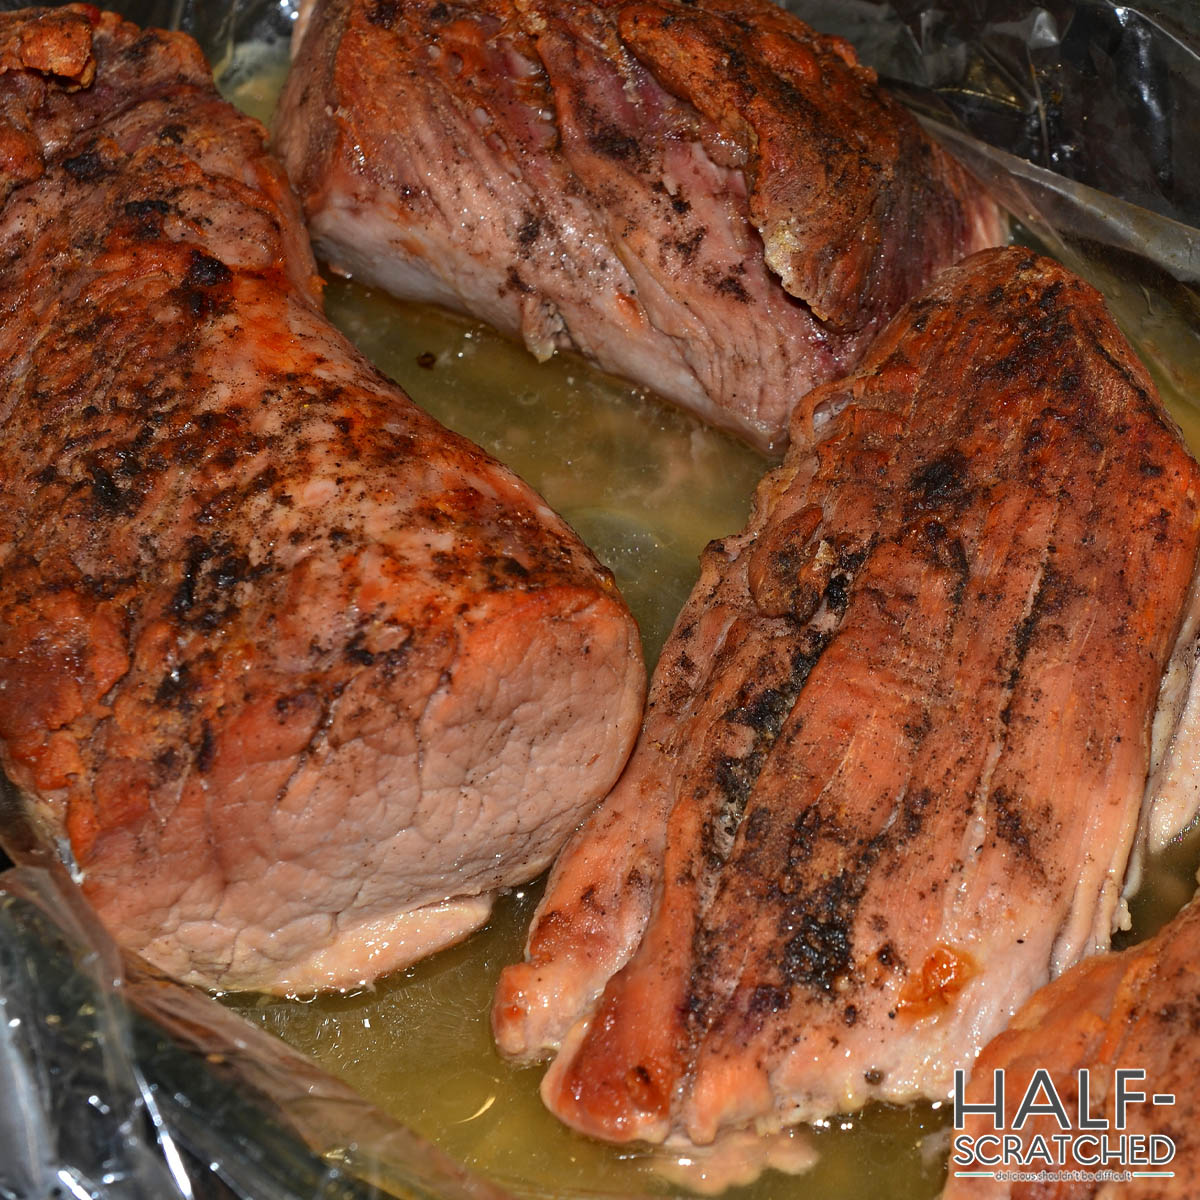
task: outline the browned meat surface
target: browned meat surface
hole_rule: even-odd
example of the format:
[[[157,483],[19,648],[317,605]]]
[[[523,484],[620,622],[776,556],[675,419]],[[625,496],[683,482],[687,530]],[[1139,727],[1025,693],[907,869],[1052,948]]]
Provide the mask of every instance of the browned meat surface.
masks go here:
[[[500,1048],[519,1058],[559,1049],[542,1087],[547,1105],[572,1126],[611,1140],[682,1135],[705,1144],[724,1127],[755,1121],[764,1128],[857,1108],[869,1101],[938,1097],[1035,988],[1108,941],[1147,780],[1156,695],[1186,613],[1197,554],[1197,469],[1097,293],[1056,265],[1020,249],[985,252],[950,270],[896,318],[848,380],[814,391],[793,419],[789,457],[762,481],[747,530],[712,545],[656,672],[642,736],[620,784],[560,855],[528,939],[527,960],[503,973],[492,1017]]]
[[[645,681],[634,626],[608,575],[562,522],[514,475],[416,409],[326,323],[299,212],[280,167],[264,153],[262,128],[221,102],[194,43],[80,8],[0,17],[0,139],[10,191],[0,210],[0,742],[4,766],[69,841],[87,893],[118,937],[173,973],[213,986],[303,989],[357,983],[463,936],[485,919],[494,889],[535,875],[618,774],[635,734]]]
[[[396,293],[462,310],[520,337],[539,358],[568,347],[766,448],[783,442],[790,408],[811,386],[846,373],[887,318],[940,268],[1003,237],[996,208],[857,62],[847,43],[818,35],[765,0],[640,3],[623,0],[315,0],[303,5],[294,64],[281,104],[276,141],[302,200],[318,250],[335,268]]]
[[[1196,1070],[1200,1065],[1200,907],[1194,902],[1150,940],[1127,951],[1093,957],[1036,993],[1018,1012],[1008,1029],[989,1043],[977,1061],[964,1097],[969,1104],[994,1104],[993,1071],[1004,1071],[1004,1114],[1000,1132],[1015,1136],[1024,1153],[1032,1152],[1036,1135],[1046,1139],[1054,1158],[1052,1167],[1034,1157],[1029,1172],[1170,1171],[1174,1176],[1123,1180],[1067,1179],[1040,1182],[955,1178],[956,1171],[989,1169],[981,1163],[968,1163],[969,1149],[963,1144],[959,1164],[952,1163],[944,1200],[1118,1200],[1193,1200],[1200,1192],[1200,1133],[1197,1126]],[[1048,1073],[1072,1129],[1060,1166],[1054,1136],[1064,1133],[1057,1116],[1032,1116],[1015,1129],[1016,1110],[1039,1068]],[[1125,1126],[1118,1128],[1116,1069],[1145,1071],[1144,1077],[1124,1083],[1126,1093],[1140,1092],[1146,1098],[1123,1105]],[[1108,1130],[1090,1130],[1076,1143],[1080,1105],[1080,1071],[1086,1071],[1087,1112],[1092,1121],[1108,1120]],[[993,1132],[993,1118],[968,1114],[962,1134],[972,1141]],[[1166,1136],[1174,1145],[1174,1155],[1161,1141],[1155,1147],[1156,1166],[1147,1162],[1150,1135]],[[1097,1158],[1103,1146],[1097,1140],[1106,1133],[1112,1155],[1106,1163]],[[994,1145],[985,1142],[984,1155],[994,1157]],[[1156,1094],[1175,1102],[1154,1104]],[[1049,1102],[1049,1092],[1042,1090],[1036,1099]],[[1121,1143],[1122,1134],[1137,1141]]]

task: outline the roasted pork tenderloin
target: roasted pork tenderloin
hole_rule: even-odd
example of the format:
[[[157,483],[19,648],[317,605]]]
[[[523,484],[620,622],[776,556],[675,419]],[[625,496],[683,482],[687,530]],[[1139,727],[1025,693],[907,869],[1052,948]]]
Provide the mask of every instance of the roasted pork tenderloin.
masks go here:
[[[301,198],[319,255],[338,271],[399,295],[459,309],[521,338],[539,359],[569,348],[740,435],[763,450],[782,446],[791,407],[810,387],[847,372],[888,317],[944,266],[1005,236],[998,209],[858,62],[845,41],[820,36],[766,0],[640,3],[630,0],[315,0],[302,4],[292,69],[281,100],[274,140]]]
[[[1033,995],[1004,1032],[984,1047],[963,1096],[967,1106],[997,1105],[996,1070],[1002,1073],[1001,1117],[966,1110],[952,1156],[944,1200],[1193,1200],[1200,1192],[1200,1132],[1197,1125],[1195,1069],[1200,1067],[1200,906],[1193,902],[1151,939],[1125,951],[1093,956]],[[1032,1085],[1041,1111],[1017,1121],[1019,1106]],[[981,1178],[989,1171],[1031,1176],[1046,1172],[1049,1180]],[[978,1140],[999,1133],[1017,1142],[1001,1153],[1001,1144]],[[1044,1071],[1053,1092],[1034,1076]],[[1118,1081],[1117,1071],[1142,1072]],[[1039,1136],[1048,1150],[1042,1155],[1034,1142]]]
[[[327,323],[301,216],[282,169],[265,153],[263,128],[219,99],[199,50],[186,36],[145,31],[86,5],[0,16],[0,147],[5,167],[0,242],[0,759],[55,834],[67,840],[86,893],[119,939],[176,976],[212,987],[305,990],[358,984],[462,937],[485,920],[495,890],[536,875],[617,776],[635,735],[645,688],[636,628],[609,575],[537,495],[504,468],[418,410]]]
[[[947,1097],[952,1081],[1036,988],[1109,942],[1152,765],[1152,732],[1166,748],[1189,739],[1154,716],[1167,665],[1192,662],[1200,472],[1097,293],[1054,263],[1014,248],[982,253],[947,271],[889,325],[852,376],[813,392],[793,416],[789,455],[761,484],[747,529],[706,549],[700,579],[662,653],[639,742],[621,782],[559,856],[530,932],[525,960],[502,974],[492,1014],[498,1045],[514,1059],[558,1053],[541,1087],[546,1104],[568,1124],[602,1139],[709,1142],[724,1130],[753,1123],[764,1130],[884,1101]],[[1169,712],[1178,720],[1188,686],[1176,679]]]

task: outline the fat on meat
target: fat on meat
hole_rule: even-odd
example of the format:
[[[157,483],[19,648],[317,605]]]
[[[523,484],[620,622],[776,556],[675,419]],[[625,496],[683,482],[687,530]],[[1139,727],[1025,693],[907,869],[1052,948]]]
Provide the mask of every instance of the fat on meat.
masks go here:
[[[301,198],[319,255],[337,270],[407,298],[430,301],[479,317],[522,340],[539,359],[569,348],[764,448],[781,449],[792,405],[811,387],[847,372],[888,317],[946,264],[1005,238],[1001,214],[957,163],[937,146],[841,39],[822,37],[766,0],[641,3],[631,0],[311,0],[301,5],[293,62],[276,121],[275,143]]]
[[[67,840],[85,892],[120,940],[177,976],[212,987],[301,991],[358,984],[461,938],[484,921],[496,890],[536,875],[618,775],[637,730],[645,683],[636,628],[608,573],[544,502],[509,471],[420,411],[328,325],[299,209],[261,128],[220,99],[198,48],[185,36],[144,30],[86,5],[0,15],[0,761],[52,833]]]
[[[530,930],[524,962],[505,969],[494,1000],[493,1025],[501,1051],[519,1060],[557,1054],[542,1083],[543,1100],[565,1122],[598,1138],[710,1142],[724,1129],[755,1123],[762,1130],[882,1102],[946,1097],[953,1081],[1038,986],[1108,944],[1152,769],[1155,715],[1169,665],[1194,657],[1199,469],[1096,292],[1058,265],[1016,247],[982,252],[949,270],[896,317],[849,378],[814,391],[795,412],[788,457],[761,482],[746,530],[711,544],[653,679],[643,731],[623,779],[560,855]]]

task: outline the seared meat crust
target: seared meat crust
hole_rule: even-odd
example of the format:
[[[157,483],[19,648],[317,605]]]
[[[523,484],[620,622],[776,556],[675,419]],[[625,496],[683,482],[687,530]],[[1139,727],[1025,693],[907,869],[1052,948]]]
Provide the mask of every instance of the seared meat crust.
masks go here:
[[[527,961],[503,973],[492,1016],[500,1048],[522,1059],[558,1049],[542,1089],[550,1109],[580,1130],[617,1141],[680,1134],[707,1143],[725,1126],[786,1124],[886,1100],[938,1097],[1034,989],[1084,955],[1107,946],[1150,766],[1151,729],[1159,687],[1187,609],[1197,555],[1198,469],[1095,292],[1056,264],[1017,249],[983,253],[950,270],[894,320],[849,379],[812,392],[795,416],[785,465],[763,479],[747,530],[711,545],[655,675],[644,729],[621,783],[561,854],[528,939]]]
[[[837,39],[824,38],[765,0],[641,3],[630,0],[315,0],[303,6],[293,66],[281,103],[275,139],[302,200],[318,250],[334,267],[398,294],[466,311],[520,337],[539,358],[569,347],[766,449],[782,445],[790,408],[806,390],[851,368],[881,324],[939,268],[1004,237],[997,209]]]
[[[1017,1107],[1038,1070],[1047,1071],[1076,1131],[1080,1096],[1079,1071],[1087,1070],[1088,1116],[1108,1120],[1109,1147],[1116,1151],[1124,1133],[1138,1150],[1101,1162],[1097,1143],[1077,1142],[1083,1162],[1067,1154],[1061,1169],[1082,1172],[1085,1178],[1026,1182],[954,1177],[956,1172],[972,1169],[960,1160],[952,1166],[943,1200],[1119,1200],[1192,1200],[1200,1186],[1200,1134],[1197,1129],[1195,1079],[1200,1037],[1200,907],[1194,901],[1152,939],[1122,952],[1093,956],[1033,995],[1005,1031],[986,1046],[976,1063],[964,1097],[969,1104],[994,1103],[993,1071],[1004,1071],[1005,1109],[1002,1131],[1012,1133]],[[1156,1134],[1172,1138],[1175,1157],[1152,1168],[1172,1175],[1108,1182],[1085,1177],[1102,1171],[1147,1170],[1148,1136]],[[1057,1156],[1054,1137],[1064,1132],[1056,1118],[1034,1115],[1019,1130],[1020,1145],[1027,1148],[1039,1134]],[[1117,1126],[1115,1070],[1144,1070],[1144,1080],[1131,1079],[1126,1088],[1147,1098],[1125,1106],[1123,1127]],[[963,1132],[973,1139],[993,1132],[991,1117],[967,1116]],[[1153,1104],[1154,1095],[1172,1096],[1173,1103]],[[1043,1169],[1044,1161],[1034,1158],[1030,1173]]]
[[[420,412],[328,326],[298,208],[258,126],[220,100],[195,43],[80,6],[0,16],[0,137],[8,194],[0,213],[0,745],[4,766],[68,839],[87,893],[119,938],[177,975],[213,986],[302,989],[358,983],[461,937],[485,919],[495,888],[534,876],[619,773],[635,732],[645,682],[634,625],[607,572],[534,493],[500,465]]]

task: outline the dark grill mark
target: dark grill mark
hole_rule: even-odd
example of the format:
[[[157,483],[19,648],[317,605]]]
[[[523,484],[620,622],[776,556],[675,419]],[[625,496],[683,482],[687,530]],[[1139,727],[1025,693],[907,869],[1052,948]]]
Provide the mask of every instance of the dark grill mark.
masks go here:
[[[769,985],[758,985],[752,993],[749,1004],[749,1011],[752,1016],[758,1017],[783,1011],[787,1008],[790,1002],[790,991],[786,988]]]
[[[693,262],[706,235],[707,230],[703,227],[694,231],[688,238],[674,241],[674,249],[686,265]]]
[[[757,732],[772,738],[777,735],[792,701],[786,690],[769,688],[758,695],[749,705],[736,707],[727,711],[724,715],[723,720],[748,726]]]
[[[742,819],[746,805],[765,758],[765,752],[757,750],[741,758],[723,757],[718,761],[715,774],[717,786],[722,793],[723,801],[714,815],[714,820],[727,843],[731,845]],[[711,865],[718,868],[726,857],[718,853],[711,853]],[[711,851],[715,839],[709,839]]]
[[[1010,673],[1009,686],[1014,689],[1024,661],[1027,656],[1036,632],[1046,616],[1054,615],[1060,611],[1069,589],[1068,583],[1049,562],[1044,567],[1042,577],[1029,612],[1017,628],[1014,637],[1015,661]],[[1054,554],[1054,546],[1049,546],[1048,553]]]
[[[900,826],[905,839],[915,838],[920,832],[924,824],[925,812],[933,797],[927,789],[920,788],[906,794],[902,803]]]
[[[210,545],[198,537],[192,537],[182,577],[176,587],[169,605],[169,611],[183,622],[205,631],[214,630],[238,614],[237,588],[241,583],[249,583],[269,574],[274,569],[270,556],[261,564],[253,565],[245,555],[231,552],[231,546],[223,541]]]
[[[720,279],[715,286],[716,292],[742,303],[749,303],[751,298],[740,280],[734,274],[729,274]]]
[[[523,222],[518,231],[517,240],[522,247],[527,249],[536,242],[542,231],[542,221],[537,215],[527,211],[523,216]]]
[[[788,862],[790,867],[795,868],[801,866],[810,859],[816,848],[818,840],[822,833],[833,840],[837,839],[822,811],[815,803],[805,808],[796,818],[791,831]]]
[[[107,169],[103,161],[95,150],[89,150],[81,154],[64,160],[63,167],[76,181],[87,183],[96,181],[107,173]]]
[[[183,577],[177,587],[171,602],[170,608],[174,615],[182,617],[189,613],[195,604],[196,598],[196,576],[201,567],[203,559],[193,556],[189,561]]]
[[[781,923],[781,931],[789,935],[784,946],[781,965],[787,981],[827,993],[832,991],[838,978],[848,973],[852,960],[851,930],[861,890],[855,891],[855,877],[843,872],[790,907]]]
[[[930,550],[930,559],[937,566],[950,571],[957,577],[954,591],[951,596],[951,601],[956,609],[961,603],[970,574],[970,567],[965,548],[960,538],[949,536],[945,526],[937,520],[927,522],[925,529],[925,537]]]
[[[908,485],[916,509],[936,508],[954,501],[962,497],[967,487],[968,465],[963,454],[957,450],[952,450],[925,465],[915,472]]]
[[[152,215],[167,215],[170,211],[170,206],[164,201],[157,199],[146,199],[128,202],[124,206],[125,215],[134,218],[142,218]]]
[[[202,774],[207,773],[212,767],[215,757],[215,742],[209,722],[205,720],[202,724],[201,736],[196,755],[196,769]]]
[[[824,593],[824,600],[831,610],[839,616],[843,615],[848,605],[848,591],[849,581],[845,574],[838,573],[831,577]]]
[[[526,295],[530,295],[535,292],[535,288],[526,282],[521,276],[515,267],[510,267],[506,277],[507,287],[520,293]]]
[[[230,283],[232,276],[230,269],[218,259],[198,251],[192,251],[189,267],[183,281],[183,287],[198,287],[205,288],[219,286]]]
[[[123,511],[126,506],[126,496],[115,482],[111,474],[103,468],[98,466],[91,469],[91,495],[100,509],[113,513]]]
[[[740,757],[721,756],[714,765],[714,779],[721,800],[706,826],[704,857],[711,870],[719,869],[726,860],[744,815],[746,805],[773,743],[821,655],[831,639],[830,634],[806,629],[802,637],[803,645],[793,653],[790,677],[779,687],[766,689],[747,703],[726,712],[725,719],[752,728],[756,734],[751,749]]]
[[[711,766],[718,801],[704,826],[701,851],[711,886],[700,891],[715,895],[715,883],[742,826],[747,804],[771,748],[813,669],[832,638],[832,634],[806,629],[800,634],[800,646],[792,653],[789,678],[782,685],[765,690],[724,714],[726,720],[753,729],[755,736],[751,750],[740,758],[722,756]],[[694,1035],[701,1030],[711,1003],[701,982],[709,977],[704,965],[725,951],[719,936],[714,937],[701,920],[697,924],[693,947],[697,999],[690,1021]],[[745,838],[748,846],[759,844],[770,831],[772,815],[765,806],[755,810],[745,823]]]
[[[190,696],[194,683],[188,665],[184,663],[165,674],[155,692],[155,702],[160,705],[170,707],[177,706],[185,710],[190,707]]]
[[[896,846],[904,835],[904,820],[898,831],[884,830],[860,847],[847,866],[829,879],[807,890],[800,890],[787,897],[778,932],[785,940],[780,963],[785,979],[823,994],[831,993],[840,979],[849,978],[853,965],[853,930],[862,896],[882,855]],[[793,842],[793,862],[810,854],[817,836],[848,846],[850,838],[834,823],[822,818],[813,805],[809,822],[797,821],[797,842]],[[889,942],[876,953],[880,962],[888,967],[894,962],[894,953]]]
[[[1020,799],[1002,788],[995,788],[990,797],[995,816],[997,834],[1024,858],[1028,859],[1032,857],[1031,839],[1022,814]]]
[[[216,568],[213,573],[213,580],[216,586],[221,589],[226,589],[246,580],[250,573],[249,562],[245,556],[236,556],[224,559]]]
[[[399,8],[398,0],[374,0],[366,9],[365,15],[368,21],[375,26],[390,30],[395,24]]]
[[[368,667],[374,665],[377,657],[365,647],[363,634],[359,632],[354,635],[346,646],[344,653],[346,658],[355,664]]]
[[[642,150],[636,138],[611,124],[603,124],[591,131],[587,140],[591,147],[599,153],[615,160],[630,164],[636,164],[642,158]]]

